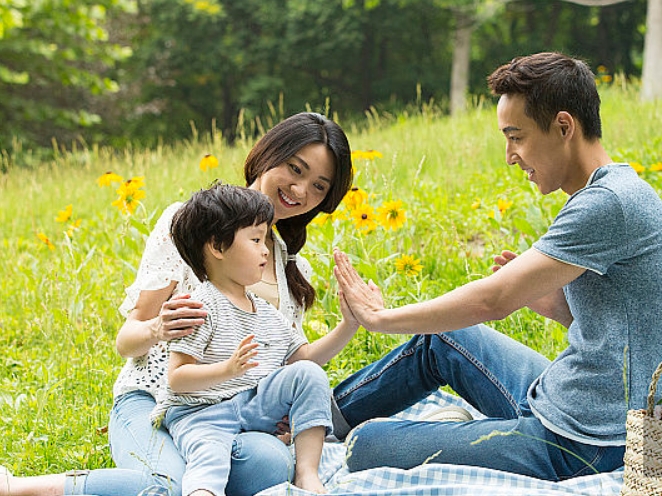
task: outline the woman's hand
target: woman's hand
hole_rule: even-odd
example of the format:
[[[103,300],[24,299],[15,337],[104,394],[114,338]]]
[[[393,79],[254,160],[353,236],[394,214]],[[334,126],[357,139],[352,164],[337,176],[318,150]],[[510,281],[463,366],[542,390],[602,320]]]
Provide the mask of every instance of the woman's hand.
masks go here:
[[[169,341],[192,333],[196,327],[204,323],[207,313],[202,307],[202,303],[190,299],[190,295],[172,295],[177,282],[173,281],[170,285],[158,290],[145,290],[140,292],[134,308],[130,313],[118,333],[116,340],[116,347],[121,356],[126,358],[143,356],[149,352],[150,348],[160,341]]]
[[[188,335],[194,332],[195,328],[203,324],[207,315],[207,311],[202,308],[204,304],[195,300],[191,300],[189,294],[182,294],[180,295],[174,295],[163,303],[157,319],[151,329],[153,337],[160,341],[168,341]]]
[[[289,423],[289,416],[285,416],[277,423],[277,427],[275,433],[273,434],[285,444],[289,446],[292,442],[292,436],[291,429]]]
[[[363,281],[351,264],[347,255],[339,250],[334,248],[334,258],[335,262],[334,273],[339,285],[339,293],[341,308],[344,317],[347,318],[346,311],[361,325],[369,331],[377,331],[379,312],[385,309],[380,289],[371,281],[368,285]]]

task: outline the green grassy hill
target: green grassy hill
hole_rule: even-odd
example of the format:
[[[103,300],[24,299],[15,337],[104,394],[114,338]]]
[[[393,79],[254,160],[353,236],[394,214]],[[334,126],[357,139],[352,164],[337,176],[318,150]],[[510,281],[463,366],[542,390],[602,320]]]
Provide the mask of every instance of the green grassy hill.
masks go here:
[[[3,269],[0,293],[0,462],[20,474],[111,466],[105,429],[112,400],[112,384],[123,362],[114,349],[115,334],[122,321],[117,311],[127,285],[133,280],[147,233],[164,207],[217,179],[240,184],[242,163],[252,143],[247,140],[228,148],[219,137],[196,137],[187,142],[154,150],[115,150],[92,148],[59,154],[55,160],[25,169],[3,157],[7,172],[0,176],[0,263]],[[306,330],[311,340],[333,327],[339,315],[332,275],[331,249],[336,245],[353,255],[362,274],[380,285],[389,304],[400,304],[431,298],[456,286],[489,273],[493,255],[506,248],[521,252],[546,229],[565,199],[562,192],[542,197],[518,168],[505,165],[503,138],[498,130],[493,106],[485,102],[462,117],[448,118],[430,104],[398,116],[369,114],[362,125],[348,129],[351,146],[357,152],[355,185],[363,192],[365,221],[359,227],[348,202],[333,218],[322,218],[311,226],[305,252],[313,265],[319,301],[306,317]],[[662,118],[661,104],[641,104],[630,87],[603,88],[604,144],[614,160],[631,162],[662,193],[662,142],[658,128]],[[551,357],[564,347],[564,329],[523,309],[494,326]],[[378,357],[407,337],[374,335],[362,331],[327,368],[333,384]],[[117,184],[101,187],[97,179],[109,170],[125,179],[142,178],[144,196],[132,216],[123,214],[114,206]],[[397,211],[407,221],[388,231],[380,214],[385,208]],[[198,165],[207,152],[219,158],[219,167],[204,171]]]

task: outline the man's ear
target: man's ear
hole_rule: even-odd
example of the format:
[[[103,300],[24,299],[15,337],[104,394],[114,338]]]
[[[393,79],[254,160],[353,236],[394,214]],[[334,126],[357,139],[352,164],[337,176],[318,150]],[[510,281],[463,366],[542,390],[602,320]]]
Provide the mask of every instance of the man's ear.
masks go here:
[[[206,243],[205,244],[205,249],[208,253],[210,255],[215,258],[219,260],[223,260],[223,252],[222,248],[218,248],[213,240],[211,240]]]
[[[561,135],[565,139],[571,139],[576,131],[576,122],[572,115],[566,111],[558,112],[554,121],[554,125],[557,126]]]

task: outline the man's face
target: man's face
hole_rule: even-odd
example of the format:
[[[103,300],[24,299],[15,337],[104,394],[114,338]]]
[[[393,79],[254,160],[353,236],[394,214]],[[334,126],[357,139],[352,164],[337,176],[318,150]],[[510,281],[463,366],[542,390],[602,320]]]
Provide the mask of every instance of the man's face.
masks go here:
[[[524,111],[525,105],[524,97],[519,95],[502,95],[499,100],[497,108],[498,125],[506,139],[506,162],[510,165],[517,165],[527,174],[528,180],[534,182],[542,194],[548,194],[559,189],[572,193],[576,191],[569,163],[568,147],[563,126],[555,118],[548,132],[542,131],[533,119],[527,116]]]

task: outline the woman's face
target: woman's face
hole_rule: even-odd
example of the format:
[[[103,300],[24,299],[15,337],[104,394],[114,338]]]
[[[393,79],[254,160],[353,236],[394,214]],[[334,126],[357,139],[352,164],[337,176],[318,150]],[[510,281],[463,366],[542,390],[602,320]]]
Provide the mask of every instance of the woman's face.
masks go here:
[[[318,143],[303,146],[293,157],[260,175],[250,187],[259,190],[270,198],[274,206],[274,223],[279,220],[307,213],[316,207],[324,200],[330,189],[335,177],[334,156],[325,144]]]

